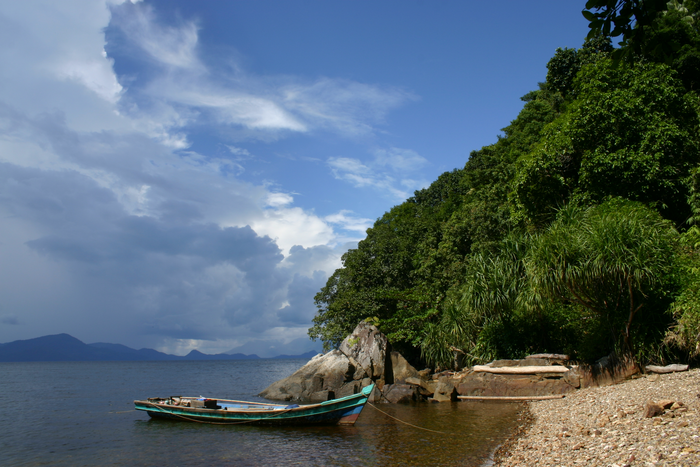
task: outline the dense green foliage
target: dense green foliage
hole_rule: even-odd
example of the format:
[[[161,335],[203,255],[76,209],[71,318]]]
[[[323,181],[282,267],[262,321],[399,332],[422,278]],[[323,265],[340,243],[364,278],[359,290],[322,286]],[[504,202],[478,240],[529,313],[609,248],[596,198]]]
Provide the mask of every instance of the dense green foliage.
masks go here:
[[[700,67],[700,38],[697,3],[689,0],[649,13],[637,9],[652,4],[620,1],[610,20],[636,46],[624,61],[613,61],[610,40],[593,34],[580,49],[558,49],[549,63],[546,81],[522,98],[525,106],[494,144],[472,152],[464,168],[442,174],[436,181],[378,219],[359,246],[343,255],[343,267],[335,272],[315,298],[319,311],[308,334],[323,341],[327,348],[336,347],[361,319],[374,318],[393,345],[410,358],[441,367],[519,356],[535,352],[567,352],[582,360],[593,360],[613,351],[630,353],[639,361],[660,361],[672,354],[694,359],[700,355],[700,225],[700,128],[698,83]],[[646,13],[643,36],[624,26],[622,21]],[[599,8],[600,30],[608,34],[616,31],[605,25],[606,11]],[[653,45],[675,43],[672,50]]]
[[[611,55],[615,61],[624,60],[633,61],[640,56],[670,63],[679,57],[678,50],[684,46],[687,38],[677,34],[678,28],[688,29],[691,36],[694,23],[698,17],[698,0],[588,0],[582,13],[589,22],[590,31],[587,38],[599,36],[614,37],[622,36],[619,48]],[[669,25],[677,31],[669,34]]]

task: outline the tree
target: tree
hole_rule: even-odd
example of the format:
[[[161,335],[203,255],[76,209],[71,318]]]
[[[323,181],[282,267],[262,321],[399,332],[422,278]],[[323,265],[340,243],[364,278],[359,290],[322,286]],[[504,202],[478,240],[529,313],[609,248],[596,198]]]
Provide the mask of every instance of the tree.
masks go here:
[[[526,259],[527,272],[535,292],[543,297],[579,307],[582,313],[591,313],[607,325],[610,335],[608,351],[616,349],[638,356],[633,341],[634,330],[640,333],[662,335],[668,323],[660,318],[667,308],[662,299],[674,268],[674,242],[678,235],[672,225],[653,210],[641,204],[619,199],[614,199],[600,205],[584,208],[571,205],[561,210],[555,222],[542,234],[535,239]],[[636,326],[635,318],[644,313],[644,326]]]
[[[682,5],[689,4],[697,14],[697,7],[692,1],[676,0],[588,0],[582,13],[589,22],[590,33],[586,36],[590,39],[601,34],[607,37],[622,37],[620,48],[615,50],[612,55],[613,59],[617,61],[624,59],[632,60],[635,55],[645,55],[653,52],[670,64],[676,51],[681,47],[674,41],[665,41],[661,38],[652,34],[657,20],[670,10],[687,14],[691,12]],[[693,16],[688,15],[689,20],[694,20]]]
[[[537,270],[528,266],[530,235],[537,239],[537,249],[543,248],[540,235],[553,245],[570,237],[581,254],[594,252],[589,230],[602,223],[601,205],[608,209],[613,198],[622,206],[635,205],[628,215],[637,220],[637,212],[657,212],[683,230],[692,212],[688,204],[689,176],[700,164],[700,99],[697,92],[700,72],[700,42],[695,17],[698,1],[684,0],[692,22],[678,6],[658,12],[641,37],[636,15],[648,14],[654,0],[589,1],[588,9],[601,8],[600,33],[591,35],[580,50],[558,49],[548,65],[547,80],[522,98],[526,105],[495,143],[472,152],[463,169],[444,173],[429,187],[387,212],[367,232],[367,238],[343,256],[343,267],[335,272],[315,298],[319,310],[308,335],[322,339],[326,348],[335,347],[361,320],[374,316],[394,346],[414,357],[419,348],[425,361],[444,367],[453,365],[455,348],[463,351],[471,363],[497,357],[515,357],[530,351],[567,351],[579,356],[600,356],[603,348],[648,350],[652,342],[660,342],[671,289],[668,282],[631,275],[602,275],[599,291],[636,304],[629,311],[601,297],[579,300],[567,286],[558,295],[540,285],[537,294],[532,281]],[[627,61],[616,63],[610,59],[612,33],[627,34],[645,55],[630,54]],[[670,66],[664,63],[664,50],[651,47],[656,41],[680,43]],[[656,225],[662,234],[668,230],[668,224],[637,222],[642,226]],[[610,219],[608,233],[624,237]],[[688,290],[687,310],[698,299]],[[589,233],[589,237],[574,236],[576,228]],[[571,224],[562,220],[574,210]],[[605,9],[612,11],[607,29]],[[628,237],[640,231],[631,225]],[[598,232],[601,239],[607,231],[601,227]],[[625,17],[632,22],[625,30]],[[626,279],[632,278],[632,292]]]
[[[599,203],[612,196],[641,201],[657,207],[663,214],[681,226],[690,214],[687,202],[687,176],[700,160],[698,105],[697,97],[687,92],[672,70],[667,65],[648,63],[632,66],[615,67],[610,60],[601,60],[582,68],[575,81],[576,100],[569,105],[567,112],[545,128],[541,141],[531,153],[519,160],[514,185],[514,200],[517,210],[536,226],[544,226],[551,221],[557,209],[573,198],[589,204]]]
[[[441,223],[450,217],[463,200],[462,170],[455,170],[441,175],[430,187],[415,192],[415,196],[385,213],[367,232],[367,237],[358,244],[358,248],[348,251],[342,258],[343,268],[337,269],[314,299],[319,311],[309,332],[310,337],[323,340],[325,349],[337,347],[344,337],[351,332],[360,320],[372,317],[378,318],[381,330],[393,339],[393,344],[400,346],[402,341],[412,343],[417,340],[425,320],[441,297],[441,288],[428,285],[418,287],[414,273],[421,250],[419,246],[439,242],[441,238]]]

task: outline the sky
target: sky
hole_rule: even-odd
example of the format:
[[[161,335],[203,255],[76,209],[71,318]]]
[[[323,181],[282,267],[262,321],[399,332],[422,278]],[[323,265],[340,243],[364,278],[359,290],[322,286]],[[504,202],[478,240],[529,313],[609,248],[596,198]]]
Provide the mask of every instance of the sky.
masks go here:
[[[306,336],[317,309],[312,298],[376,219],[445,172],[463,167],[472,151],[493,143],[523,107],[520,98],[546,78],[546,64],[558,47],[580,48],[589,28],[581,13],[585,1],[536,0],[444,1],[236,1],[0,0],[0,323],[0,343],[66,332],[87,343],[108,342],[184,355],[194,348],[209,354],[233,350],[267,356],[321,349]]]

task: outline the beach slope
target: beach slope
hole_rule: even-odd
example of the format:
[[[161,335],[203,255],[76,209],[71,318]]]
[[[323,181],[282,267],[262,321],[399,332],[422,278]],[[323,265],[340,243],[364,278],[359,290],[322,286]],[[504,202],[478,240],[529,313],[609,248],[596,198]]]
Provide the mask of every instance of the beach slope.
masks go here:
[[[570,394],[565,399],[529,402],[527,421],[518,434],[498,449],[495,455],[495,465],[500,466],[620,466],[700,466],[700,368],[685,372],[659,375],[646,375],[611,386],[586,388]]]

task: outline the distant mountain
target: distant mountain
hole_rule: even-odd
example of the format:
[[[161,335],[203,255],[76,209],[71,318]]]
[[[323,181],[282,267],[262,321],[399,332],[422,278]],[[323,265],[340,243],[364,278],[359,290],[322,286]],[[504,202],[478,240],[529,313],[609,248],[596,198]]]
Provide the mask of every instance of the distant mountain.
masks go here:
[[[25,340],[21,340],[0,344],[0,362],[55,361],[136,361],[195,360],[225,360],[260,359],[256,354],[248,355],[240,353],[230,354],[229,353],[210,355],[194,350],[185,356],[178,356],[167,354],[151,349],[145,349],[136,350],[120,344],[102,343],[87,344],[67,334],[57,334]],[[311,358],[317,353],[312,351],[301,355],[282,355],[273,358]]]
[[[261,358],[256,355],[232,354],[234,355],[224,354],[217,354],[211,355],[202,353],[197,350],[192,350],[190,353],[183,357],[178,357],[179,359],[190,360],[229,360],[252,359],[257,359]]]
[[[85,344],[90,347],[104,349],[113,352],[114,356],[119,356],[118,360],[178,360],[182,358],[177,356],[167,354],[151,349],[145,348],[138,350],[136,350],[121,344],[101,343],[95,343],[91,344]]]
[[[81,341],[67,334],[58,334],[26,340],[20,340],[4,344],[0,348],[0,361],[86,361],[117,360],[114,352],[108,349],[88,346]]]
[[[298,355],[279,355],[273,358],[278,359],[299,359],[303,358],[306,359],[310,359],[319,354],[319,352],[312,350],[311,351]]]
[[[322,352],[322,342],[312,342],[308,337],[294,339],[286,344],[283,344],[276,340],[255,340],[229,350],[224,353],[231,354],[238,353],[259,355],[263,358],[302,358],[313,351],[312,356]]]

